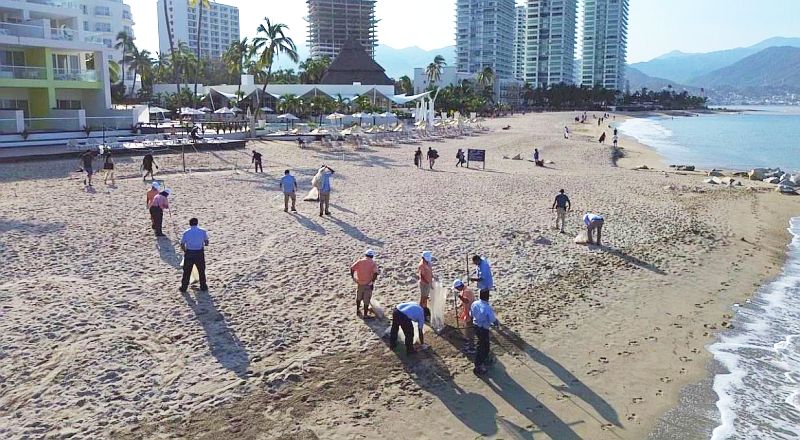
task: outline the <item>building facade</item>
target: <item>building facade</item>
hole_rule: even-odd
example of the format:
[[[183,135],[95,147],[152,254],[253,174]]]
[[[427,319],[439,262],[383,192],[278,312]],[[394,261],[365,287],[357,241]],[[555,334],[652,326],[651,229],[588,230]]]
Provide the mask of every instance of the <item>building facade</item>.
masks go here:
[[[525,78],[525,72],[527,37],[527,16],[528,14],[526,5],[518,5],[516,8],[514,35],[515,33],[513,63],[513,77],[520,80]]]
[[[328,57],[332,59],[336,57],[344,46],[348,39],[355,38],[366,50],[369,55],[374,59],[377,44],[375,10],[376,0],[307,0],[308,10],[308,44],[311,58],[317,58]]]
[[[4,1],[0,14],[0,110],[7,111],[22,110],[31,130],[56,128],[53,122],[47,123],[46,119],[56,120],[71,110],[85,111],[86,115],[103,115],[112,107],[108,74],[109,60],[113,55],[107,40],[109,33],[106,27],[100,27],[100,32],[95,32],[91,23],[104,23],[115,20],[121,21],[124,8],[104,9],[105,3],[100,1],[75,3],[52,0],[20,1]],[[118,12],[120,17],[108,17],[112,10]],[[97,12],[101,13],[95,18],[87,17]]]
[[[583,44],[581,84],[590,87],[597,85],[614,90],[622,90],[625,83],[625,76],[627,45],[627,28],[629,0],[585,0],[584,7]]]
[[[528,0],[527,45],[525,64],[525,80],[535,86],[544,88],[554,84],[565,83],[574,84],[577,5],[577,0]]]
[[[202,12],[202,23],[200,19],[200,1],[195,7],[191,7],[188,0],[158,0],[157,5],[159,41],[159,49],[161,53],[170,53],[170,43],[166,25],[166,18],[170,20],[173,44],[176,48],[182,43],[186,44],[189,49],[202,58],[220,59],[233,42],[240,41],[240,22],[239,11],[237,7],[211,1],[210,8],[205,8]],[[200,29],[200,44],[199,48],[197,39],[198,25]],[[164,15],[164,1],[166,3],[168,14]]]
[[[457,0],[456,27],[456,54],[458,71],[464,73],[478,73],[488,67],[492,68],[496,78],[501,79],[513,78],[513,73],[515,14],[515,0]]]

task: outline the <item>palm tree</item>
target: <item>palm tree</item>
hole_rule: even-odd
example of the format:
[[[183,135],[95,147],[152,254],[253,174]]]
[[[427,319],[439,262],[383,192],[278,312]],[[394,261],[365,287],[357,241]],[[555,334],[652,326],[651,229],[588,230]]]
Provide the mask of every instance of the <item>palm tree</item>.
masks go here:
[[[206,8],[211,9],[210,0],[189,0],[187,5],[191,8],[198,7],[199,10],[198,15],[198,19],[196,40],[197,48],[197,58],[202,60],[201,49],[201,32],[203,17],[203,12]],[[196,98],[198,85],[198,77],[200,69],[196,69],[194,79],[194,89],[193,102]]]
[[[170,57],[166,54],[162,53],[158,53],[156,58],[154,59],[153,68],[153,80],[156,82],[164,82],[168,81],[168,77],[171,71],[171,62]]]
[[[443,69],[443,67],[447,65],[443,56],[439,55],[436,55],[433,61],[427,66],[426,71],[426,75],[430,84],[433,85],[440,80]]]
[[[143,87],[144,86],[146,74],[147,76],[152,72],[153,64],[153,60],[149,51],[145,49],[140,51],[135,47],[131,57],[130,67],[133,68],[134,76],[132,92],[135,88],[137,73],[141,78]]]
[[[396,91],[401,94],[409,95],[413,93],[413,85],[412,81],[409,76],[403,74],[397,81],[395,85]]]
[[[120,31],[116,37],[116,43],[113,47],[118,50],[122,50],[121,67],[121,81],[124,85],[125,75],[125,62],[130,60],[129,55],[135,48],[134,42],[132,37],[128,33],[124,31]]]
[[[244,69],[245,62],[251,58],[252,52],[252,47],[249,42],[247,36],[240,41],[233,42],[223,56],[223,61],[227,68],[229,74],[235,75],[238,79],[237,97],[241,92],[241,76]]]
[[[481,86],[486,87],[492,86],[494,83],[495,75],[491,67],[487,66],[482,71],[478,73],[477,81]]]
[[[179,108],[181,106],[180,89],[179,78],[177,70],[175,67],[175,50],[173,38],[173,34],[169,18],[170,16],[168,8],[168,2],[164,0],[163,5],[167,34],[170,46],[170,54],[172,62],[173,68],[173,79],[176,84],[177,88],[177,103]]]
[[[253,43],[256,52],[259,56],[259,60],[262,68],[266,68],[267,72],[263,88],[264,93],[270,78],[274,62],[276,58],[283,54],[287,55],[293,62],[297,63],[299,59],[296,46],[292,39],[286,36],[285,31],[289,30],[285,24],[279,23],[274,24],[265,16],[265,23],[260,24],[257,30],[257,37],[254,38]]]
[[[321,82],[322,78],[330,65],[331,61],[329,57],[326,56],[318,59],[307,59],[306,61],[299,64],[299,68],[301,71],[299,80],[300,79],[301,83],[308,84],[318,84]]]

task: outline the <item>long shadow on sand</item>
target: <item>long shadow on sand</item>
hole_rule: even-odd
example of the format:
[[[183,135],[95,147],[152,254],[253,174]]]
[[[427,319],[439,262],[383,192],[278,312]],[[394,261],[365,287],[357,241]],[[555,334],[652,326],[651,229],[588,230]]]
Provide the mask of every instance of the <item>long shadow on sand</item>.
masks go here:
[[[160,256],[161,260],[174,268],[180,268],[180,258],[177,253],[173,242],[168,237],[157,237],[155,244]]]
[[[453,381],[453,376],[441,358],[434,352],[419,352],[410,356],[405,354],[403,344],[398,342],[397,348],[394,350],[406,373],[420,388],[432,394],[441,401],[452,414],[469,429],[482,436],[494,436],[498,432],[496,420],[497,414],[497,409],[486,397],[465,390]],[[373,320],[366,323],[378,337],[382,338],[385,330],[392,323],[388,320]],[[382,341],[388,344],[388,337]]]
[[[298,213],[291,213],[291,217],[293,217],[299,224],[307,229],[320,235],[326,235],[326,230],[320,225],[316,223],[310,218]]]
[[[224,315],[218,311],[215,302],[209,292],[198,291],[195,299],[188,293],[182,293],[189,307],[193,310],[205,333],[207,338],[210,352],[224,368],[235,373],[240,378],[246,378],[249,363],[249,359],[247,351],[227,323]]]
[[[666,272],[660,269],[656,266],[650,263],[648,263],[633,256],[625,253],[621,250],[604,246],[598,246],[601,250],[608,254],[616,257],[631,265],[651,271],[659,275],[666,275]]]
[[[328,217],[331,221],[341,228],[343,232],[351,237],[368,245],[373,246],[382,246],[384,243],[380,240],[374,239],[366,235],[359,229],[355,226],[351,225],[344,221],[333,217]]]
[[[560,392],[571,394],[581,399],[592,407],[606,421],[616,426],[620,426],[619,416],[614,408],[600,396],[582,382],[568,370],[556,361],[526,342],[512,330],[506,327],[501,325],[496,334],[526,354],[535,362],[548,369],[565,384],[562,386],[552,386]]]

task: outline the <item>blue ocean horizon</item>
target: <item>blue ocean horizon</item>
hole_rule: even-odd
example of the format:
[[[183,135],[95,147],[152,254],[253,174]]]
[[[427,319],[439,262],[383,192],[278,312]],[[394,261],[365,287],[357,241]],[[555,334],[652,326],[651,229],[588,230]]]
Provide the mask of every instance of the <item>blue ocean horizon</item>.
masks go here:
[[[800,107],[743,106],[727,108],[741,111],[737,113],[715,113],[689,117],[678,117],[660,116],[641,118],[631,118],[619,124],[619,129],[623,135],[631,136],[640,142],[655,149],[668,164],[693,165],[702,169],[719,168],[723,169],[744,170],[760,167],[780,167],[783,171],[796,172],[800,170]]]

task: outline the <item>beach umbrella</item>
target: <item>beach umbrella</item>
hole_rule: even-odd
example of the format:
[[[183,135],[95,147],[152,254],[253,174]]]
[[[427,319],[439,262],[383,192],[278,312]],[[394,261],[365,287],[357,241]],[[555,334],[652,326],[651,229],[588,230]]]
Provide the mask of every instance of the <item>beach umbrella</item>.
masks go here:
[[[154,106],[153,107],[149,107],[149,113],[153,114],[162,113],[169,113],[169,110],[160,107]]]
[[[236,113],[231,109],[227,107],[223,107],[213,112],[215,114],[232,115]]]
[[[261,107],[260,110],[264,112],[273,112],[275,111],[271,108],[267,106],[263,106],[265,107]]]
[[[277,119],[281,119],[286,121],[287,125],[287,130],[291,121],[292,127],[295,120],[299,120],[300,118],[290,113],[287,113],[277,116]]]
[[[205,106],[198,109],[197,110],[204,113],[211,112],[213,110]]]
[[[244,111],[243,110],[237,107],[233,107],[231,110],[235,113],[239,113]]]

